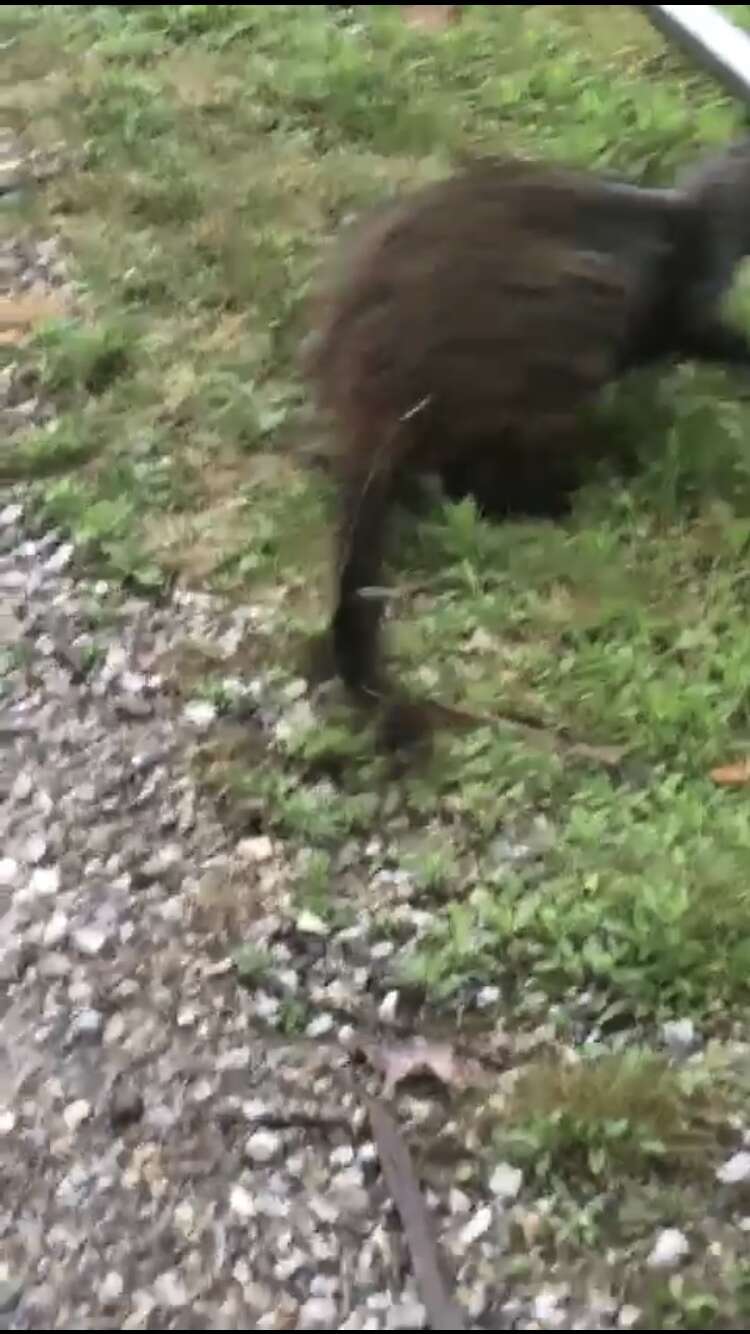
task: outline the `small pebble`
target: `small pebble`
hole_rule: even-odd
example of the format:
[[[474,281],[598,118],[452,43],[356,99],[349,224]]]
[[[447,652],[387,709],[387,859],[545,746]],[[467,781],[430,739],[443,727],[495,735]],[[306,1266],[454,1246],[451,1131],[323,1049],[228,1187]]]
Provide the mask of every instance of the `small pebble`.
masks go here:
[[[722,1184],[731,1185],[743,1183],[750,1179],[750,1152],[740,1151],[729,1158],[716,1172],[716,1177]]]
[[[196,700],[187,704],[183,713],[185,720],[198,730],[206,730],[215,721],[217,714],[216,706],[208,701]]]
[[[563,1305],[567,1296],[567,1290],[563,1285],[560,1288],[550,1288],[542,1289],[534,1299],[532,1306],[533,1319],[543,1328],[560,1328],[565,1325],[566,1315]]]
[[[242,839],[237,845],[236,851],[239,858],[247,862],[262,862],[270,860],[273,855],[273,845],[271,840],[268,836],[263,835],[255,837]]]
[[[520,1191],[523,1180],[523,1174],[521,1170],[513,1167],[507,1163],[500,1163],[494,1170],[489,1179],[489,1189],[498,1199],[505,1200],[515,1199]]]
[[[327,1013],[322,1013],[310,1022],[305,1031],[308,1038],[319,1038],[324,1036],[333,1030],[335,1023],[333,1016]]]
[[[103,1015],[94,1008],[84,1008],[76,1015],[71,1024],[70,1035],[73,1040],[92,1040],[98,1037],[101,1033],[103,1025]]]
[[[640,1308],[632,1305],[625,1305],[620,1310],[618,1314],[617,1321],[618,1327],[624,1329],[632,1329],[636,1323],[640,1320],[642,1314]]]
[[[153,1285],[154,1296],[159,1304],[173,1309],[187,1305],[189,1298],[187,1290],[183,1281],[177,1270],[173,1269],[164,1272],[157,1277]]]
[[[145,690],[147,682],[145,676],[141,673],[129,671],[124,671],[120,677],[120,684],[123,690],[130,694],[139,694]]]
[[[386,1328],[394,1330],[409,1329],[425,1329],[427,1321],[427,1314],[424,1306],[418,1301],[407,1301],[391,1308],[387,1315]]]
[[[90,957],[95,957],[101,953],[108,939],[107,933],[96,927],[91,926],[78,929],[73,934],[73,942],[80,953]]]
[[[233,1186],[230,1195],[230,1206],[240,1219],[247,1220],[255,1216],[256,1212],[256,1208],[254,1198],[242,1185],[237,1184]]]
[[[309,910],[303,910],[296,920],[296,928],[300,933],[318,936],[327,936],[329,933],[329,927],[321,918]]]
[[[675,1266],[688,1255],[690,1249],[688,1240],[680,1230],[675,1228],[667,1228],[660,1232],[648,1257],[647,1262],[650,1268],[669,1268]]]
[[[488,1231],[492,1221],[492,1210],[490,1206],[483,1206],[477,1210],[461,1230],[459,1241],[463,1248],[467,1248]]]
[[[43,858],[46,852],[47,842],[44,836],[40,834],[34,834],[28,839],[25,849],[25,858],[28,863],[35,865],[39,863]]]
[[[337,1310],[336,1303],[329,1297],[313,1297],[303,1304],[299,1311],[297,1329],[316,1329],[331,1330],[336,1328]]]
[[[354,1160],[354,1147],[350,1144],[345,1144],[336,1147],[330,1154],[330,1160],[331,1166],[338,1168],[345,1168],[352,1164]]]
[[[663,1042],[673,1054],[678,1055],[689,1052],[695,1044],[696,1038],[695,1025],[690,1018],[664,1022],[661,1030]]]
[[[50,866],[46,867],[37,867],[33,872],[29,882],[29,891],[36,896],[47,897],[54,895],[58,892],[60,884],[60,871],[58,866]]]
[[[20,801],[26,801],[31,795],[34,788],[33,780],[30,774],[26,771],[22,771],[17,775],[12,788],[12,795],[15,800]]]
[[[66,913],[56,910],[51,916],[44,929],[42,939],[44,946],[51,949],[59,945],[65,938],[69,929],[69,920]]]
[[[80,1127],[91,1115],[91,1105],[86,1099],[79,1099],[67,1105],[63,1111],[63,1118],[68,1129],[71,1133],[75,1133]]]
[[[248,1137],[245,1146],[245,1154],[251,1161],[261,1164],[269,1162],[278,1155],[282,1145],[281,1135],[268,1130],[258,1130]]]
[[[382,1022],[392,1024],[395,1022],[400,997],[400,993],[396,990],[391,990],[384,998],[378,1008],[378,1015]]]
[[[52,555],[48,557],[44,563],[45,570],[52,573],[62,571],[70,562],[74,553],[74,548],[72,544],[68,543],[62,543]]]
[[[12,857],[4,857],[0,859],[0,886],[8,886],[14,884],[18,875],[18,864]]]
[[[121,1275],[115,1271],[109,1271],[99,1285],[98,1290],[98,1299],[105,1308],[116,1305],[122,1296],[124,1289],[124,1284]]]

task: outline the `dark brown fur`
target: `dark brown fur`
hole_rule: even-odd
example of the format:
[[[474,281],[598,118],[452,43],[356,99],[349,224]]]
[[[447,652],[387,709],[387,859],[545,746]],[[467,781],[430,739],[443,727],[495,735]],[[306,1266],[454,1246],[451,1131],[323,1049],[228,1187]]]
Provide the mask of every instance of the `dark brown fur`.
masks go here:
[[[740,362],[750,359],[745,338],[720,323],[714,309],[746,247],[739,183],[750,184],[747,149],[721,160],[719,182],[734,173],[719,227],[712,223],[717,171],[713,161],[675,190],[646,190],[591,175],[515,161],[486,160],[380,210],[346,243],[319,299],[316,337],[308,362],[320,405],[336,421],[341,498],[337,599],[332,628],[336,666],[349,688],[361,697],[381,697],[377,644],[380,604],[360,591],[378,583],[388,511],[404,476],[437,470],[453,496],[480,487],[503,513],[559,514],[579,480],[592,443],[580,430],[581,410],[606,383],[630,368],[663,358],[689,356]]]

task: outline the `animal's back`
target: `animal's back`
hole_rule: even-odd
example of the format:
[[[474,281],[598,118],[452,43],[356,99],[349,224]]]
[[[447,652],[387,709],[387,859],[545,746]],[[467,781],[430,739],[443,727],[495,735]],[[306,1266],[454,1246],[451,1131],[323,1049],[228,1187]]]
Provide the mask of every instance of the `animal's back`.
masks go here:
[[[629,195],[613,200],[605,183],[592,176],[514,161],[486,160],[386,208],[364,224],[342,255],[324,293],[313,370],[323,404],[350,424],[367,418],[394,421],[414,413],[423,427],[409,433],[414,463],[440,464],[440,454],[450,457],[464,441],[548,435],[551,429],[572,422],[583,401],[617,371],[619,354],[637,317],[644,265],[660,250],[659,227],[630,206]]]

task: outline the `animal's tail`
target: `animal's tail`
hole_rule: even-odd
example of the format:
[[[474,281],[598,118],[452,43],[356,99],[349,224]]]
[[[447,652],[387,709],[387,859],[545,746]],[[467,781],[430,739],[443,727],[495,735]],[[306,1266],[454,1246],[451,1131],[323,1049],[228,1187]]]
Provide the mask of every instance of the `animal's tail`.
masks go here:
[[[377,702],[385,692],[379,665],[378,642],[383,598],[375,589],[381,569],[387,513],[393,490],[392,451],[385,447],[375,453],[368,451],[369,471],[355,469],[347,478],[342,489],[337,578],[337,600],[332,622],[333,649],[337,670],[348,689],[364,701]]]

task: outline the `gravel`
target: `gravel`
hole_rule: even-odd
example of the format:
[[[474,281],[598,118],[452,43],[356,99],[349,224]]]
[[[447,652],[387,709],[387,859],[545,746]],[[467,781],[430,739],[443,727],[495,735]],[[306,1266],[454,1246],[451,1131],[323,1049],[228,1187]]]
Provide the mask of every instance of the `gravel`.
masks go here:
[[[197,640],[223,651],[239,643],[257,612],[182,592],[161,608],[75,574],[75,550],[60,533],[39,529],[23,487],[0,494],[0,793],[0,1140],[4,1179],[0,1205],[0,1324],[7,1329],[423,1328],[426,1320],[351,1080],[351,1052],[340,1044],[325,988],[336,978],[351,1000],[361,994],[367,974],[337,979],[340,958],[312,973],[319,999],[310,1001],[309,1037],[269,1036],[263,1019],[278,1016],[278,997],[240,988],[228,954],[229,937],[202,909],[210,890],[226,885],[271,907],[283,896],[288,870],[283,846],[264,833],[237,840],[194,784],[192,750],[218,725],[216,708],[199,699],[179,704],[157,666],[175,645]],[[54,288],[72,298],[58,241],[21,238],[0,246],[0,288],[11,294]],[[25,381],[20,359],[0,376],[0,416],[7,437],[54,419],[55,409]],[[297,958],[281,949],[277,979],[284,993],[301,989]],[[311,913],[297,921],[299,939],[326,944],[328,927]],[[273,935],[274,919],[266,911],[259,936]],[[288,710],[301,708],[295,691]]]
[[[190,762],[194,728],[155,681],[154,661],[177,641],[210,632],[207,602],[185,596],[159,610],[74,578],[52,556],[59,548],[57,534],[37,534],[13,500],[0,522],[0,609],[18,624],[17,652],[3,677],[0,833],[0,965],[3,979],[0,1045],[0,1131],[4,1172],[0,1217],[0,1305],[7,1328],[332,1328],[419,1328],[425,1321],[382,1186],[358,1159],[366,1122],[350,1085],[350,1059],[346,1048],[316,1040],[334,1027],[327,1012],[311,1015],[310,1041],[271,1039],[258,1023],[258,995],[239,988],[223,942],[194,924],[205,877],[215,870],[239,883],[264,871],[268,891],[283,880],[283,851],[266,835],[234,841],[194,783]],[[107,613],[96,663],[82,681],[66,661],[85,644],[91,600]],[[152,684],[149,718],[124,716],[116,704],[136,673]],[[324,925],[311,917],[298,928],[317,939]],[[216,604],[216,639],[226,630],[226,611]],[[304,1113],[306,1124],[292,1124],[291,1109]],[[301,985],[294,965],[287,980]]]
[[[388,980],[394,942],[379,938],[369,906],[346,928],[295,906],[290,889],[300,856],[272,832],[232,832],[195,779],[194,751],[224,725],[214,703],[177,699],[162,665],[181,644],[204,643],[226,660],[249,631],[269,628],[271,612],[177,589],[160,607],[77,574],[75,549],[60,533],[39,528],[27,491],[0,492],[0,1136],[0,1329],[421,1329],[428,1321],[370,1135],[362,1093],[378,1086],[352,1059],[359,1036],[403,1034],[404,999]],[[514,1284],[508,1259],[511,1222],[531,1239],[545,1211],[522,1203],[523,1175],[504,1162],[484,1181],[465,1171],[466,1155],[430,1180],[427,1197],[469,1328],[631,1328],[641,1313],[606,1294],[575,1292],[540,1269]],[[388,863],[380,836],[338,854],[338,867],[364,879],[363,902],[384,908],[390,922],[417,936],[430,917],[411,903],[411,878]],[[0,294],[54,289],[72,302],[59,242],[24,237],[0,244]],[[251,723],[275,743],[312,721],[311,707],[294,681],[279,705],[261,679],[253,685]],[[0,374],[0,419],[6,439],[55,415],[13,363]],[[454,1133],[439,1097],[402,1098],[401,1116],[419,1137]],[[649,1265],[672,1269],[688,1255],[689,1241],[673,1227],[655,1236]],[[239,937],[270,964],[254,987],[241,986],[231,958]],[[664,1026],[663,1042],[684,1056],[696,1045],[691,1025]],[[22,184],[18,146],[0,129],[7,178]],[[747,1180],[747,1154],[737,1154],[718,1175],[724,1185]],[[284,1006],[299,1005],[306,1018],[296,1037],[284,1036]],[[498,1004],[498,988],[484,987],[476,999],[479,1010]],[[497,854],[510,861],[518,853],[504,844]]]

